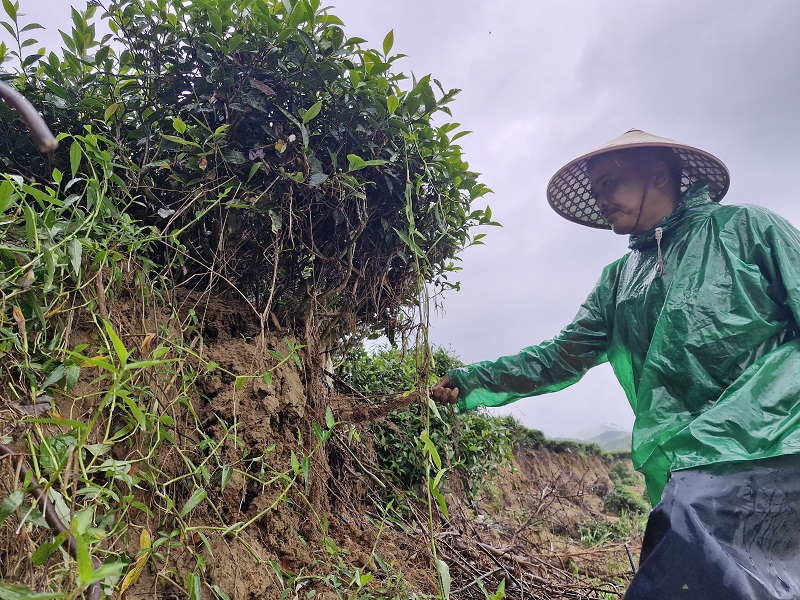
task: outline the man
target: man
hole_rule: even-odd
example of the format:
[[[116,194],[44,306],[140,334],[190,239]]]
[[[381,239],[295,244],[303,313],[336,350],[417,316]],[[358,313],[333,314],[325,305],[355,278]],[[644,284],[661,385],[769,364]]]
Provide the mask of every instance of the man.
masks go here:
[[[450,372],[431,389],[437,402],[457,403],[460,410],[505,404],[520,398],[555,391],[575,383],[590,367],[609,361],[636,415],[632,441],[633,464],[644,473],[653,509],[645,533],[640,568],[626,594],[626,600],[682,599],[686,600],[800,599],[800,414],[800,233],[781,217],[757,206],[725,206],[718,203],[728,190],[730,176],[722,161],[701,150],[633,129],[600,148],[574,160],[557,172],[548,185],[548,201],[559,214],[574,222],[630,235],[629,253],[607,267],[572,323],[553,339],[493,362],[481,362]]]

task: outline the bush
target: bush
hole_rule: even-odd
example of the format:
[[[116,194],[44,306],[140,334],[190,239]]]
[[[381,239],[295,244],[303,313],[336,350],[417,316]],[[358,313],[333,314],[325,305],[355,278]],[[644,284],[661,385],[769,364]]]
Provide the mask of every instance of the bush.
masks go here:
[[[651,509],[649,503],[640,495],[625,485],[617,485],[607,493],[604,499],[605,507],[607,511],[619,514],[625,511],[632,514],[647,514]]]
[[[583,456],[603,456],[602,449],[596,443],[586,443],[569,440],[552,440],[547,438],[542,431],[527,428],[512,416],[499,417],[502,424],[509,432],[510,439],[514,447],[535,449],[544,448],[556,453],[574,453]]]
[[[614,484],[618,486],[634,486],[640,483],[640,478],[636,473],[631,471],[624,462],[616,462],[609,470],[609,477]]]
[[[363,48],[359,38],[347,38],[342,22],[316,0],[189,0],[180,2],[118,0],[110,2],[98,28],[94,20],[99,3],[91,2],[85,12],[73,10],[73,30],[64,34],[62,54],[35,51],[36,39],[20,39],[18,51],[0,45],[0,62],[15,57],[19,65],[18,76],[6,76],[38,107],[54,131],[64,136],[98,136],[117,177],[105,196],[136,199],[124,209],[162,236],[150,257],[178,283],[227,288],[247,299],[266,321],[272,312],[285,325],[298,327],[313,320],[324,343],[355,331],[395,331],[406,323],[404,307],[415,305],[426,284],[448,288],[457,253],[481,238],[468,233],[473,226],[492,223],[490,210],[472,209],[472,203],[489,192],[464,161],[453,122],[434,126],[431,117],[448,109],[458,90],[446,90],[429,75],[414,80],[397,71],[390,33],[379,50]],[[4,171],[47,184],[53,172],[83,174],[87,166],[67,143],[51,158],[42,157],[14,118],[1,119],[0,162]],[[18,23],[18,3],[5,2],[8,32],[34,30],[38,25]],[[97,30],[113,32],[98,40]]]
[[[509,459],[511,446],[509,432],[502,419],[477,411],[456,415],[454,420],[449,420],[446,412],[442,411],[445,420],[430,418],[428,425],[430,438],[441,456],[452,468],[461,470],[470,482],[471,491],[476,492],[497,467]],[[426,420],[421,413],[419,405],[412,405],[408,410],[392,412],[384,422],[375,422],[371,426],[380,465],[397,485],[406,490],[414,490],[425,481],[425,460],[420,436],[426,426]],[[396,348],[379,349],[369,352],[360,346],[348,352],[338,371],[339,376],[350,386],[368,396],[390,396],[417,388],[418,372],[414,349],[404,352]],[[426,383],[431,386],[447,370],[463,365],[456,357],[439,347],[432,350],[435,371]]]
[[[544,447],[548,441],[543,432],[525,427],[517,419],[512,416],[504,416],[500,418],[502,424],[509,432],[509,438],[514,447],[530,448],[534,449]]]

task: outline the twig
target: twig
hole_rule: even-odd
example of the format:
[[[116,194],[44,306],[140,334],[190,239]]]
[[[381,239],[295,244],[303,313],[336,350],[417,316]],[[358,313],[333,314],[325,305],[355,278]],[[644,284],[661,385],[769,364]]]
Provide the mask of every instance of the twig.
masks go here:
[[[495,568],[494,570],[484,573],[472,580],[466,585],[458,589],[451,591],[451,597],[458,597],[458,594],[477,584],[478,582],[488,578],[501,571],[505,570],[501,568]]]
[[[521,589],[525,589],[517,578],[511,572],[508,568],[501,564],[497,558],[488,550],[486,545],[480,542],[477,542],[477,547],[482,551],[499,567],[504,570],[507,575],[511,578],[515,585]],[[513,555],[509,555],[513,558]]]
[[[630,563],[632,575],[636,575],[636,569],[634,559],[632,555],[632,553],[628,545],[629,544],[624,544],[625,549]]]
[[[336,374],[328,370],[323,368],[323,373],[327,376],[331,378],[357,396],[362,399],[366,399],[367,397]]]

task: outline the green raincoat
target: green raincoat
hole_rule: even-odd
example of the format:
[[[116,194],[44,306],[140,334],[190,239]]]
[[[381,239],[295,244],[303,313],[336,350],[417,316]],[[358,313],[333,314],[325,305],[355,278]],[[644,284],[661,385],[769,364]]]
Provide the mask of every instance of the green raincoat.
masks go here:
[[[609,361],[635,413],[631,455],[636,468],[645,474],[650,502],[658,503],[671,471],[730,461],[746,461],[800,452],[800,233],[781,217],[761,207],[722,205],[710,201],[706,187],[688,191],[676,211],[651,231],[630,238],[631,252],[605,268],[600,279],[571,324],[552,339],[494,362],[482,362],[448,372],[459,392],[459,410],[503,405],[521,398],[560,390],[578,381],[589,368]],[[655,240],[659,228],[663,239]],[[664,269],[658,270],[661,255]]]

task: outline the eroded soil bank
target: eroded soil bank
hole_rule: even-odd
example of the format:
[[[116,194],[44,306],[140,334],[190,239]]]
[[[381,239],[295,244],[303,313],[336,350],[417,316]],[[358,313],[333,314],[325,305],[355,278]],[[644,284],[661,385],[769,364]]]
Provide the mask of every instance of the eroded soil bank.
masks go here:
[[[98,559],[127,557],[131,564],[115,579],[106,580],[105,593],[123,589],[128,600],[152,598],[295,599],[428,598],[440,593],[432,547],[445,564],[451,599],[487,599],[504,579],[507,598],[611,598],[620,596],[631,571],[628,550],[637,557],[641,520],[609,511],[606,499],[615,486],[609,470],[620,461],[576,449],[516,448],[512,463],[501,468],[476,498],[451,491],[465,488],[454,479],[447,485],[448,517],[434,507],[432,521],[425,501],[413,499],[386,509],[387,489],[376,459],[368,422],[325,424],[317,398],[310,402],[306,348],[281,332],[265,332],[253,314],[235,301],[211,301],[207,296],[177,293],[167,308],[143,308],[140,299],[121,293],[107,315],[132,360],[148,361],[155,347],[164,348],[162,369],[154,373],[142,368],[126,380],[125,395],[110,402],[107,396],[127,370],[110,375],[90,361],[81,367],[81,379],[70,391],[55,397],[46,423],[30,423],[31,407],[5,402],[0,413],[4,435],[22,455],[29,453],[26,440],[63,442],[63,463],[52,481],[51,498],[65,522],[95,504],[92,526],[106,536]],[[50,529],[30,522],[30,504],[21,504],[0,527],[0,578],[42,590],[57,576],[67,585],[75,583],[75,559],[61,549],[42,561],[33,555],[52,538]],[[69,340],[89,358],[112,353],[107,337],[88,314],[78,312]],[[10,496],[21,484],[14,461],[0,460],[0,497]],[[68,422],[88,423],[99,417],[80,445],[81,428],[70,429]],[[54,573],[52,562],[63,561],[63,569]]]

